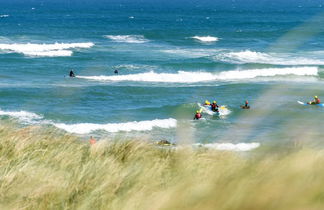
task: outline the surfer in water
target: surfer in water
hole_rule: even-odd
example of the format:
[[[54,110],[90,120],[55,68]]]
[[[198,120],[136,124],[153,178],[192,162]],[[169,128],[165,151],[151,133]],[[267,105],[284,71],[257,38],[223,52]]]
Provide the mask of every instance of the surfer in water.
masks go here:
[[[216,101],[212,101],[214,102],[209,106],[211,106],[211,110],[214,112],[219,112],[218,108],[220,107],[218,106]]]
[[[250,109],[249,103],[248,100],[246,100],[244,105],[241,106],[242,109]]]
[[[320,98],[319,100],[318,96],[314,96],[314,100],[307,103],[311,105],[320,104]]]
[[[69,77],[75,77],[75,75],[72,69],[69,74]]]
[[[195,116],[194,115],[194,120],[198,120],[202,117],[201,110],[197,110]]]
[[[114,73],[117,74],[119,73],[118,70],[114,70]]]

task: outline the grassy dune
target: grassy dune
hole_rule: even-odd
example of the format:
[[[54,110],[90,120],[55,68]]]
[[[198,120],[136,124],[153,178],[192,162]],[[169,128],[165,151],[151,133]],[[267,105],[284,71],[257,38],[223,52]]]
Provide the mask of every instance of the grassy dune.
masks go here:
[[[194,150],[184,147],[177,149],[161,149],[147,142],[135,140],[100,141],[90,147],[88,142],[81,141],[74,136],[63,134],[53,129],[38,127],[18,128],[12,125],[0,125],[0,209],[132,209],[218,209],[235,210],[286,209],[303,210],[324,209],[324,151],[299,147],[279,152],[273,149],[262,149],[244,154],[240,153],[225,152],[202,149]]]

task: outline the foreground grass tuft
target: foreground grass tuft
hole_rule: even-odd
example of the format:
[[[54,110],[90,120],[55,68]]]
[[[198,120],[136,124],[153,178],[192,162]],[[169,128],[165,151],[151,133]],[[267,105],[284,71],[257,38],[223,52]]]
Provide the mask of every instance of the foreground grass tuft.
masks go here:
[[[174,149],[162,149],[147,142],[136,140],[100,141],[92,146],[74,136],[63,134],[51,128],[37,127],[17,128],[11,125],[0,125],[0,209],[133,209],[233,209],[248,210],[273,209],[316,210],[324,209],[324,152],[313,149],[293,149],[286,153],[256,151],[247,154],[215,151],[201,149],[195,150],[185,147]]]

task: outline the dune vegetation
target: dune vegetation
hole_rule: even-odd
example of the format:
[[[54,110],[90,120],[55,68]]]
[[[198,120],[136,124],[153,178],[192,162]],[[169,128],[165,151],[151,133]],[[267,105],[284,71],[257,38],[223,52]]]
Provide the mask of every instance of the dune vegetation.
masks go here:
[[[3,123],[0,128],[0,209],[157,209],[202,209],[251,210],[270,209],[319,210],[324,208],[324,151],[304,146],[294,146],[288,149],[277,150],[272,147],[267,148],[263,147],[251,152],[244,153],[217,151],[206,149],[193,149],[189,147],[159,147],[146,141],[136,140],[102,140],[93,145],[72,135],[66,134],[52,128],[33,126],[22,128],[10,123]]]

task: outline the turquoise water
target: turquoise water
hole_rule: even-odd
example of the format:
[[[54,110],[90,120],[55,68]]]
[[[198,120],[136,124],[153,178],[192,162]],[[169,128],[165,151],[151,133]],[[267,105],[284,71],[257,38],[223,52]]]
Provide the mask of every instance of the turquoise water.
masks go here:
[[[91,135],[101,138],[119,135],[149,137],[154,140],[165,139],[176,142],[183,138],[202,143],[220,143],[261,142],[277,139],[293,139],[302,131],[309,131],[310,138],[321,136],[319,125],[324,113],[324,109],[299,105],[296,101],[310,101],[315,94],[324,98],[322,68],[324,64],[324,16],[323,9],[324,1],[309,2],[301,1],[178,1],[171,3],[163,1],[11,1],[0,3],[0,114],[3,119],[18,120],[22,125],[41,124],[52,126],[87,138]],[[204,120],[192,121],[194,113],[198,108],[197,104],[207,99],[226,105],[231,112],[223,116],[213,116],[203,113]],[[242,110],[238,107],[246,100],[250,101],[252,110]],[[73,68],[77,78],[67,78],[68,73]],[[112,73],[117,68],[119,75]]]

